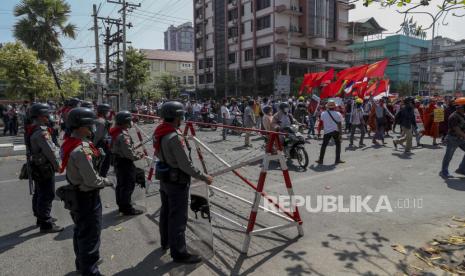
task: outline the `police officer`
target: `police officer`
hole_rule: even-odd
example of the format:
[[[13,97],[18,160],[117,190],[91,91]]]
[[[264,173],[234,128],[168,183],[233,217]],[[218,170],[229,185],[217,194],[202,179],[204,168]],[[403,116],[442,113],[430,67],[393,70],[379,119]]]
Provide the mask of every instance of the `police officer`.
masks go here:
[[[51,138],[51,132],[47,126],[49,122],[49,107],[47,104],[37,103],[32,105],[29,111],[29,115],[33,121],[28,131],[27,138],[31,153],[31,161],[32,177],[35,182],[35,191],[32,198],[33,212],[37,219],[37,224],[40,228],[40,232],[45,233],[52,233],[62,231],[62,227],[55,225],[56,220],[50,216],[53,200],[55,196],[55,174],[59,169],[59,162],[55,154],[57,149]]]
[[[116,114],[115,119],[115,127],[111,129],[112,143],[112,152],[117,181],[117,185],[115,190],[116,194],[116,202],[119,208],[120,213],[129,216],[142,214],[144,211],[134,208],[130,199],[135,188],[136,180],[136,168],[134,162],[143,158],[145,154],[136,152],[133,141],[127,130],[132,127],[132,117],[130,111],[121,111]]]
[[[188,198],[191,176],[201,180],[208,184],[212,184],[212,177],[204,174],[194,167],[185,150],[185,145],[182,135],[178,129],[184,118],[184,109],[182,103],[175,101],[167,102],[162,105],[160,115],[165,121],[157,127],[154,133],[154,143],[155,153],[160,162],[157,166],[157,177],[160,181],[161,208],[159,229],[160,231],[161,245],[164,250],[170,248],[170,254],[174,261],[180,263],[197,263],[202,260],[199,256],[189,254],[186,248],[185,233],[187,221],[188,203]],[[158,170],[158,166],[168,168],[167,173],[162,173]]]
[[[80,106],[81,107],[88,108],[92,110],[94,109],[94,106],[92,102],[88,101],[81,101]]]
[[[99,152],[89,139],[95,128],[94,124],[96,117],[92,110],[85,108],[75,108],[69,112],[67,124],[71,131],[71,135],[64,142],[62,146],[63,166],[66,170],[66,177],[69,183],[75,187],[75,196],[77,203],[77,208],[70,212],[72,218],[75,223],[73,241],[74,249],[76,256],[75,264],[78,271],[83,275],[101,275],[98,269],[100,238],[102,223],[102,208],[99,191],[106,186],[112,186],[112,184],[108,179],[100,177],[93,167],[92,160],[98,157]]]
[[[97,106],[97,118],[95,122],[96,126],[96,131],[93,138],[93,142],[96,147],[103,150],[105,154],[105,156],[99,170],[99,176],[106,177],[110,167],[111,149],[109,132],[111,124],[109,120],[109,115],[111,108],[109,104],[101,104]]]

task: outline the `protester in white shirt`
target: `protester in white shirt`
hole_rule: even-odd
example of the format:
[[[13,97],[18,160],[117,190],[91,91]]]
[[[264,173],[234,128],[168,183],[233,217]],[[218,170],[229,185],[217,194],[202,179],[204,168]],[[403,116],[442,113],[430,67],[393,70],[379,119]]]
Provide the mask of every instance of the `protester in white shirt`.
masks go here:
[[[223,100],[223,102],[220,109],[221,116],[223,125],[229,125],[231,117],[229,109],[227,107],[227,100]],[[222,134],[223,140],[226,140],[227,128],[223,128]]]
[[[336,106],[335,102],[330,100],[326,106],[327,110],[322,113],[320,117],[323,123],[324,128],[324,132],[323,141],[320,151],[320,156],[316,163],[323,164],[323,161],[327,145],[328,145],[331,138],[335,140],[334,141],[336,146],[336,157],[335,164],[346,163],[340,159],[341,149],[341,143],[342,125],[343,117],[340,112],[335,111]]]

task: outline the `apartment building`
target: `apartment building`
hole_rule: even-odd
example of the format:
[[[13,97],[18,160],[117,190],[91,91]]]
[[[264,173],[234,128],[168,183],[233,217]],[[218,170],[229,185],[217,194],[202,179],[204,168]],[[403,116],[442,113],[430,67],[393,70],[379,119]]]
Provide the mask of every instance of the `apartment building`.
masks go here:
[[[456,41],[452,39],[439,36],[434,39],[434,51],[437,56],[442,56],[439,58],[434,60],[434,64],[436,68],[440,68],[442,74],[435,81],[440,84],[440,88],[443,93],[455,95],[455,93],[460,93],[457,95],[463,95],[465,92],[465,40]]]
[[[338,69],[348,67],[345,63],[348,58],[350,40],[348,36],[348,11],[356,6],[349,4],[347,0],[194,0],[195,58],[196,67],[197,89],[209,92],[211,96],[252,95],[264,95],[273,94],[276,86],[275,81],[280,75],[291,75],[291,81],[302,76],[306,73],[325,70],[331,67]]]
[[[191,22],[187,22],[181,25],[177,26],[171,25],[164,33],[164,49],[166,50],[173,51],[194,52],[194,30]]]

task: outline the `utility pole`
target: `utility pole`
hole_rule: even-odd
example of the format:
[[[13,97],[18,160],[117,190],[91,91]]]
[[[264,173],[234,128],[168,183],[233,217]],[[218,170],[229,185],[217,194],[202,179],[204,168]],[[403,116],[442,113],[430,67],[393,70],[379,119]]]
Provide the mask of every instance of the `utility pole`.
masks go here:
[[[96,84],[96,89],[98,101],[99,104],[101,104],[103,99],[102,95],[101,76],[100,62],[99,45],[98,24],[97,19],[97,15],[98,13],[96,4],[94,4],[93,7],[94,27],[95,43],[96,63],[96,68],[97,72],[96,79],[97,83]]]
[[[110,64],[109,54],[110,42],[110,27],[107,26],[105,30],[105,66],[106,70],[105,71],[106,75],[106,79],[105,80],[108,87],[109,84],[109,78],[110,74],[109,70]]]
[[[126,61],[127,63],[126,54],[126,19],[127,5],[126,0],[121,1],[123,5],[122,12],[123,33],[122,35],[123,41],[123,54],[122,52],[123,58],[123,86],[122,103],[121,105],[124,110],[128,110],[128,95],[126,83]]]
[[[142,4],[135,4],[129,3],[125,0],[121,0],[115,1],[111,0],[107,0],[108,3],[120,4],[122,7],[119,11],[122,15],[122,40],[123,46],[122,52],[123,64],[122,72],[123,78],[123,90],[121,96],[120,105],[123,110],[128,110],[128,95],[126,83],[127,79],[127,70],[126,65],[127,61],[126,54],[127,47],[126,32],[126,27],[131,27],[131,24],[126,25],[126,19],[128,11],[128,8],[133,8],[140,7]]]

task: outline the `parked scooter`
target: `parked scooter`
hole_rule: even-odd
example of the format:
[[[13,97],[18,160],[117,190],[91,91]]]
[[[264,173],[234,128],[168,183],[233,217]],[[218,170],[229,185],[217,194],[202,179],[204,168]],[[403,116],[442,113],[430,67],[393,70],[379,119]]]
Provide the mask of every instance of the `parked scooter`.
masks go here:
[[[288,136],[284,140],[284,151],[286,158],[291,160],[296,159],[299,165],[302,169],[306,169],[309,163],[308,153],[305,148],[305,139],[303,135],[299,131],[299,125],[293,125],[281,129],[281,132],[288,133]]]

